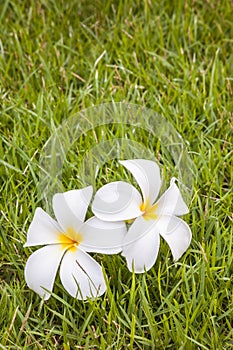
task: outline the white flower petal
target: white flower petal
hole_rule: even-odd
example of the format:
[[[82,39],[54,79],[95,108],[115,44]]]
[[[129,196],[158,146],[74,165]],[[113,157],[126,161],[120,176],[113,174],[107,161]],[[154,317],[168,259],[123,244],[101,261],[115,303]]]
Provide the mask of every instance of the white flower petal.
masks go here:
[[[142,214],[140,207],[142,199],[140,194],[135,187],[123,181],[109,183],[104,186],[97,191],[92,205],[92,210],[95,215],[101,220],[106,221],[120,221],[132,219]]]
[[[85,188],[78,190],[74,190],[68,191],[64,193],[58,193],[54,195],[53,200],[53,209],[58,222],[65,231],[69,228],[74,228],[77,232],[85,218],[86,212],[92,196],[93,190],[92,185]]]
[[[159,232],[168,244],[172,252],[174,260],[178,260],[188,248],[190,244],[192,236],[191,230],[186,222],[179,218],[174,216],[165,215],[160,217],[157,224]]]
[[[156,214],[161,215],[183,215],[188,213],[189,212],[188,208],[183,199],[179,189],[175,183],[175,179],[174,177],[171,181],[170,186],[163,194],[157,202],[156,204],[158,205],[156,210]]]
[[[72,249],[67,251],[62,260],[60,270],[60,275],[61,281],[64,287],[71,296],[76,297],[81,300],[85,300],[89,297],[94,298],[103,294],[106,290],[106,286],[101,266],[92,258],[86,253],[80,249],[77,248],[74,252]]]
[[[157,230],[156,227],[156,220],[146,220],[141,216],[137,218],[136,218],[133,223],[130,227],[123,241],[123,248],[124,250],[126,246],[131,244],[135,242],[139,239],[143,237],[148,234],[151,230]]]
[[[142,190],[144,202],[146,202],[149,200],[150,204],[153,204],[159,193],[161,185],[160,169],[156,162],[150,160],[140,159],[135,159],[131,160],[127,160],[121,161],[118,162],[128,169],[132,174]]]
[[[123,247],[122,255],[126,257],[128,267],[130,271],[134,271],[136,273],[142,273],[149,270],[155,263],[159,250],[160,240],[156,225],[148,225],[148,229],[145,230],[145,224],[143,229],[146,231],[145,235],[140,235],[141,231],[140,230],[140,226],[137,222],[135,226],[134,223],[129,230],[128,234],[132,236],[131,230],[137,233],[141,238],[134,240],[134,243],[129,244]]]
[[[92,217],[84,223],[80,230],[81,235],[82,233],[83,240],[80,245],[80,248],[87,252],[93,252],[107,254],[116,254],[121,252],[123,239],[127,232],[125,223],[121,221],[119,222],[108,222],[100,220],[96,217]]]
[[[29,258],[26,263],[25,270],[25,276],[26,282],[29,288],[36,292],[39,296],[45,300],[49,299],[50,293],[46,292],[43,288],[44,288],[52,292],[54,282],[60,261],[64,253],[64,249],[58,244],[54,244],[39,249],[32,254]]]
[[[39,208],[37,208],[32,222],[29,227],[27,236],[27,240],[24,246],[25,247],[29,246],[42,245],[48,244],[59,243],[59,234],[60,234],[62,230],[55,220],[50,217],[43,209]]]

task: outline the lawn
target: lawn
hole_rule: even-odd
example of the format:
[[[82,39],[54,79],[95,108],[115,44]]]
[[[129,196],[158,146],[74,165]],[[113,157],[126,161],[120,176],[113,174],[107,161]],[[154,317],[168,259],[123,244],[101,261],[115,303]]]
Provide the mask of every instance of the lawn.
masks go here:
[[[5,0],[0,3],[0,176],[1,193],[0,240],[0,349],[149,349],[220,350],[233,348],[233,232],[232,228],[233,140],[233,24],[232,20],[233,6],[230,0],[217,1],[181,0],[105,1]],[[190,212],[184,218],[191,228],[193,236],[190,247],[178,262],[174,262],[169,248],[163,240],[156,264],[145,274],[132,274],[127,268],[124,258],[120,255],[92,254],[103,267],[108,287],[105,295],[93,300],[81,301],[71,297],[64,289],[57,277],[51,299],[44,301],[27,287],[24,277],[24,268],[28,257],[36,249],[23,247],[36,207],[46,205],[40,193],[41,163],[45,143],[58,127],[72,116],[79,116],[79,112],[104,103],[131,103],[154,111],[174,127],[184,140],[194,173],[190,180],[192,193],[188,204]],[[70,147],[62,174],[64,191],[83,186],[80,174],[81,163],[87,152],[102,142],[121,137],[144,145],[160,162],[166,184],[173,173],[173,164],[162,143],[141,124],[137,127],[125,124],[97,126],[77,139]],[[115,180],[134,181],[117,163],[117,159],[107,159],[102,165],[96,179],[96,187]]]

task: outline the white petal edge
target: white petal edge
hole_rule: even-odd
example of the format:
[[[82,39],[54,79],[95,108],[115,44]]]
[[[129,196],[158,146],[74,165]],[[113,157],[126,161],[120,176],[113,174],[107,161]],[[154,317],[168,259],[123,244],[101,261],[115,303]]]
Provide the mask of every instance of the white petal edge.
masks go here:
[[[37,208],[34,215],[32,222],[29,227],[27,236],[27,240],[24,246],[25,247],[40,245],[59,243],[59,234],[60,234],[62,230],[61,228],[56,221],[49,216],[42,208]]]
[[[92,210],[96,217],[104,221],[120,221],[132,219],[142,214],[140,207],[142,203],[142,199],[140,194],[135,187],[128,183],[121,181],[113,182],[103,186],[96,193],[92,206]]]
[[[62,260],[60,270],[60,278],[62,283],[64,287],[71,296],[75,297],[80,300],[84,300],[88,298],[95,298],[102,295],[106,290],[106,286],[101,266],[91,257],[85,252],[77,248],[74,252],[70,250],[67,251]]]
[[[172,178],[170,183],[170,187],[167,189],[156,203],[158,206],[156,210],[156,214],[161,215],[177,215],[177,216],[186,214],[190,211],[189,210],[183,199],[180,191],[175,182],[177,180],[174,178]]]
[[[51,294],[44,290],[46,289],[52,292],[53,287],[57,271],[64,252],[60,244],[56,244],[54,245],[49,245],[39,249],[32,254],[27,260],[24,273],[26,282],[29,288],[36,292],[39,296],[45,300],[49,299],[50,295]]]
[[[153,229],[156,231],[156,220],[146,220],[141,216],[137,218],[136,218],[132,224],[131,225],[123,241],[123,249],[128,245],[129,245],[135,242],[139,239],[146,235]]]
[[[188,248],[191,242],[192,236],[191,230],[187,223],[183,221],[183,220],[179,218],[174,216],[165,215],[160,217],[157,224],[159,231],[160,235],[162,236],[169,246],[171,250],[173,257],[175,261],[179,259],[184,253]]]
[[[140,187],[143,195],[144,202],[147,202],[149,200],[150,204],[153,204],[159,193],[161,186],[161,182],[160,171],[159,167],[156,162],[150,160],[140,159],[135,159],[131,160],[124,160],[118,162],[130,171]]]
[[[157,258],[160,244],[160,238],[158,233],[156,230],[155,226],[151,226],[151,229],[144,235],[133,243],[123,247],[122,255],[126,258],[127,264],[128,269],[132,272],[133,271],[136,273],[143,273],[151,269],[155,263]]]
[[[127,232],[126,225],[123,221],[117,222],[109,222],[103,221],[95,217],[92,217],[84,223],[80,230],[81,235],[82,233],[83,240],[79,247],[87,252],[93,252],[107,254],[116,254],[122,251],[122,243],[125,236]]]
[[[93,190],[92,186],[89,186],[82,189],[68,191],[63,193],[58,193],[53,196],[53,209],[57,220],[65,232],[69,228],[74,228],[77,232],[85,218],[86,212],[92,196]]]

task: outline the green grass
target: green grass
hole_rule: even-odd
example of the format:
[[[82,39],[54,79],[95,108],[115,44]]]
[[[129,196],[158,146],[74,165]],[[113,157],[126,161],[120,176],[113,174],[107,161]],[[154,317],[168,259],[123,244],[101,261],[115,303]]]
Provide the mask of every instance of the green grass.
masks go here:
[[[0,278],[1,297],[0,308],[0,349],[7,349],[202,349],[233,349],[233,287],[232,196],[233,68],[233,43],[232,4],[229,0],[215,1],[179,0],[173,3],[169,0],[119,1],[17,1],[10,0],[0,2],[0,101],[1,131],[0,154],[1,195]],[[84,302],[73,299],[63,289],[58,278],[55,283],[54,294],[47,302],[42,302],[38,296],[27,288],[24,279],[24,265],[32,250],[22,248],[36,207],[43,205],[38,189],[40,157],[42,148],[52,131],[70,116],[88,107],[111,101],[129,102],[148,107],[164,116],[177,130],[185,140],[197,171],[189,213],[185,218],[194,233],[190,249],[175,265],[168,247],[163,241],[156,265],[144,275],[132,275],[127,269],[124,259],[120,256],[95,256],[105,269],[109,287],[106,294],[97,300]],[[77,177],[79,164],[87,149],[91,149],[102,136],[96,129],[96,135],[89,134],[80,139],[69,153],[62,180],[66,189],[79,185]],[[142,131],[133,132],[130,128],[124,132],[132,139],[143,143],[159,157],[163,147]],[[96,186],[120,178],[127,174],[113,171],[116,163],[108,162],[102,167]],[[122,130],[109,131],[108,138],[121,134]]]

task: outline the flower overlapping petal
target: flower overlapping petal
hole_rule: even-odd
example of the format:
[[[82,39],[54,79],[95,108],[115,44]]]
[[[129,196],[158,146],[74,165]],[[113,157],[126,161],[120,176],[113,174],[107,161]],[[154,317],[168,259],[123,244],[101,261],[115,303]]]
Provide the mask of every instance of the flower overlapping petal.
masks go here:
[[[58,269],[60,264],[60,278],[63,285],[70,295],[79,299],[85,299],[102,295],[106,289],[106,285],[101,266],[87,253],[93,251],[106,254],[113,254],[121,252],[122,240],[126,232],[126,226],[124,222],[108,223],[102,221],[96,218],[91,218],[84,223],[86,212],[92,196],[92,187],[90,186],[80,190],[72,190],[65,193],[56,194],[53,198],[53,208],[56,220],[52,219],[43,209],[37,208],[32,222],[29,228],[27,238],[26,247],[41,245],[46,245],[33,253],[29,258],[26,264],[25,271],[25,278],[28,286],[46,300],[50,297]]]

